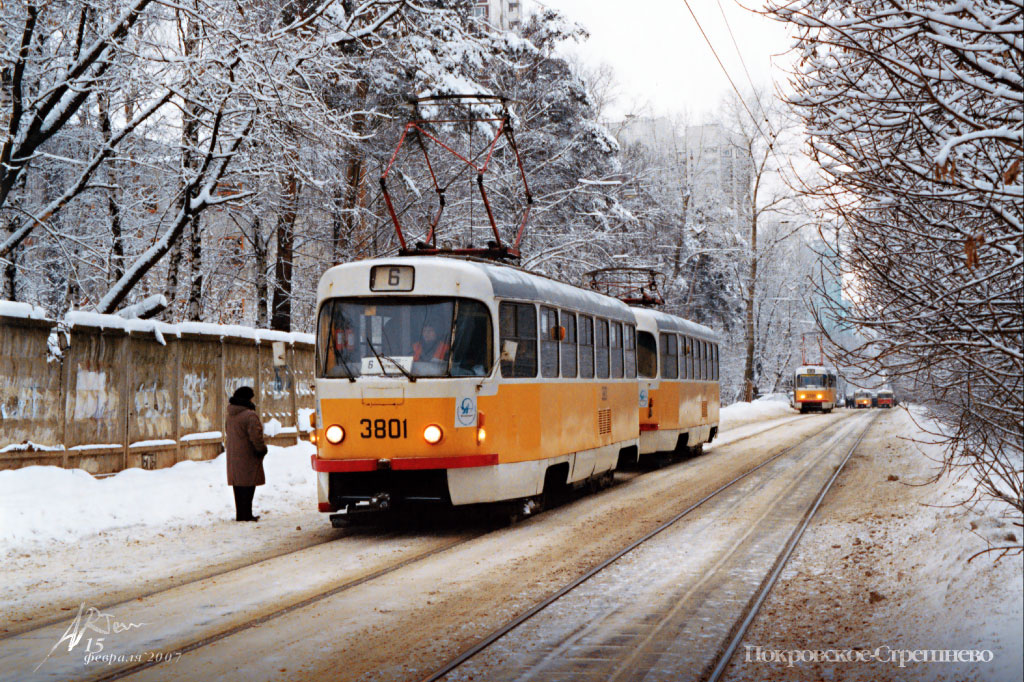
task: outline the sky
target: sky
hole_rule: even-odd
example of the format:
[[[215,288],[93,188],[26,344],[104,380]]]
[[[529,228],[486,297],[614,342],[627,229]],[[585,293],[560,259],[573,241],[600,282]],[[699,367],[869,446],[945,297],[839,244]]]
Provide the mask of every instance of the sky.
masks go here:
[[[542,5],[560,10],[569,18],[584,25],[590,33],[590,39],[582,45],[566,45],[564,49],[592,67],[605,62],[614,69],[618,83],[619,96],[611,108],[610,117],[619,119],[623,114],[666,115],[688,113],[699,123],[713,115],[718,103],[732,88],[683,0],[527,0],[523,5],[528,14]],[[734,0],[689,0],[690,5],[737,87],[742,91],[750,90],[751,80],[760,87],[772,87],[773,80],[784,83],[786,79],[782,69],[789,61],[787,56],[775,57],[787,51],[791,42],[786,27],[743,8]],[[747,6],[759,6],[762,0],[743,0]],[[741,47],[742,63],[737,53],[736,43]],[[734,45],[728,26],[735,37]],[[751,78],[744,71],[744,62]]]

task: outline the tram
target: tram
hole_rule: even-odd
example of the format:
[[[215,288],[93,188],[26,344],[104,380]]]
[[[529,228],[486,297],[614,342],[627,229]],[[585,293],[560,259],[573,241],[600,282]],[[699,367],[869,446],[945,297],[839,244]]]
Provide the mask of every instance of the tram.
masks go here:
[[[315,432],[319,506],[321,511],[384,509],[403,502],[437,501],[460,505],[532,498],[551,486],[609,482],[621,452],[635,452],[639,442],[639,424],[634,312],[621,301],[504,265],[466,259],[428,256],[358,262],[336,266],[324,273],[318,288]]]
[[[837,376],[835,370],[821,365],[804,365],[796,369],[794,380],[794,405],[799,407],[802,414],[811,411],[831,412],[836,405],[837,385]]]
[[[313,469],[317,472],[319,509],[326,513],[372,511],[425,502],[459,505],[510,502],[537,508],[548,491],[588,484],[598,488],[610,483],[616,466],[652,452],[693,452],[716,435],[719,417],[718,340],[711,330],[671,315],[630,306],[616,298],[563,283],[507,265],[460,257],[416,256],[336,265],[322,276],[318,290]]]
[[[894,405],[894,392],[888,389],[880,389],[877,394],[877,406],[880,408],[892,408]]]
[[[681,318],[650,309],[633,308],[637,323],[637,357],[640,390],[639,441],[639,455],[643,457],[657,453],[672,453],[677,456],[699,453],[703,444],[711,441],[718,432],[720,399],[719,384],[718,338],[710,329]]]

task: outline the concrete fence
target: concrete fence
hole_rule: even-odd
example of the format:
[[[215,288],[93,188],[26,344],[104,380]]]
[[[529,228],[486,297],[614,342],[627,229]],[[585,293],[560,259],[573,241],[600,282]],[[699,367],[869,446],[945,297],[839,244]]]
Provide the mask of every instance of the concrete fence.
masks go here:
[[[180,461],[213,459],[221,453],[227,400],[237,387],[248,384],[255,389],[257,406],[273,444],[294,444],[309,428],[307,415],[313,408],[313,336],[190,322],[176,325],[72,311],[60,323],[46,318],[43,310],[24,304],[0,301],[0,470],[40,464],[82,469],[97,475],[135,467],[150,469],[168,467]]]

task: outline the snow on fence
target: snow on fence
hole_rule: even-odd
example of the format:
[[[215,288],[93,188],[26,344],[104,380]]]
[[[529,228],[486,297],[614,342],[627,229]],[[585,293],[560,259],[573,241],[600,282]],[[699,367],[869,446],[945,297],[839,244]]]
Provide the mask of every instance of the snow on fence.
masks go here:
[[[273,444],[292,444],[309,426],[298,418],[313,409],[313,336],[206,323],[171,324],[72,311],[61,322],[46,318],[45,311],[26,304],[0,301],[0,470],[41,464],[83,469],[93,474],[111,473],[133,467],[153,469],[171,466],[179,461],[212,459],[221,452],[224,416],[228,398],[239,385],[254,387],[257,405]]]

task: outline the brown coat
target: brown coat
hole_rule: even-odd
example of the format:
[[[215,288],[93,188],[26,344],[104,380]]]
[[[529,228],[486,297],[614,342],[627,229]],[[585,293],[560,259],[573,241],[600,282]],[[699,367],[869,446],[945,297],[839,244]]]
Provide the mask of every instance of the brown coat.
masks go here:
[[[261,457],[267,453],[267,447],[264,441],[263,428],[257,413],[248,407],[230,404],[227,411],[226,430],[227,476],[229,486],[257,486],[265,484],[265,478]]]

